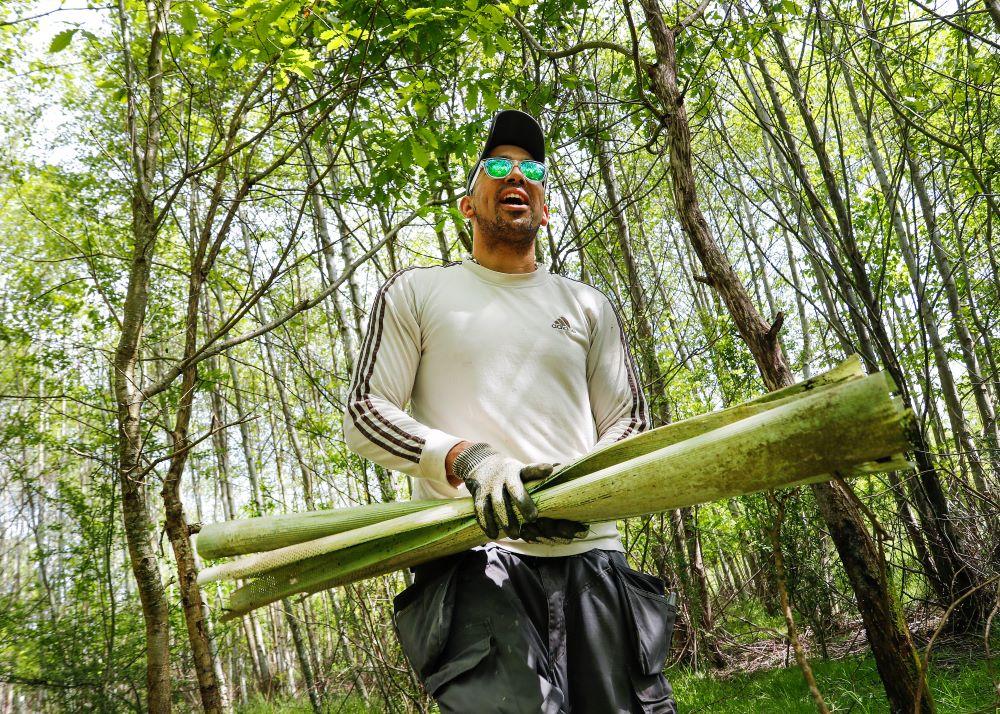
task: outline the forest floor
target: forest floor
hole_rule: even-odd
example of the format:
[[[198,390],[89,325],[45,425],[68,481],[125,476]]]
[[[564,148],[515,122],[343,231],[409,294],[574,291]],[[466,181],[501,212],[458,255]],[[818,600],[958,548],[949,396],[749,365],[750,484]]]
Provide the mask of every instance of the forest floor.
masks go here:
[[[810,714],[816,711],[801,674],[793,659],[793,666],[747,673],[734,673],[720,678],[719,674],[676,669],[669,673],[681,711],[685,714],[758,714],[774,712],[784,714]],[[941,651],[931,670],[930,683],[938,714],[957,714],[992,713],[1000,711],[1000,703],[994,683],[996,668],[991,676],[989,663],[967,650]],[[868,656],[851,655],[840,659],[812,660],[811,665],[819,688],[830,711],[845,714],[881,714],[889,711],[873,658]]]
[[[758,627],[750,627],[758,635],[742,645],[737,636],[724,647],[729,663],[725,670],[697,671],[682,667],[667,669],[681,712],[713,714],[809,713],[817,711],[792,652],[784,638],[760,639]],[[938,714],[1000,713],[1000,661],[987,659],[983,639],[939,633],[940,618],[925,613],[909,619],[911,635],[921,657],[927,657],[927,645],[932,641],[929,672],[930,686]],[[859,620],[846,626],[828,645],[828,658],[821,657],[806,627],[802,639],[818,686],[831,713],[880,714],[890,710]]]
[[[666,673],[673,684],[681,714],[810,714],[816,711],[799,669],[791,658],[792,666],[741,671],[731,668],[723,672],[694,672],[685,668],[672,668]],[[982,646],[971,647],[952,641],[935,650],[930,676],[930,683],[938,714],[993,714],[1000,711],[1000,699],[995,682],[1000,675],[1000,666],[994,661],[992,666],[982,655]],[[836,659],[823,660],[818,658],[811,661],[817,682],[830,711],[839,714],[883,714],[889,711],[872,656],[849,654]],[[308,700],[304,698],[280,703],[261,703],[240,709],[240,714],[311,714]],[[357,699],[344,700],[333,695],[328,697],[325,710],[331,714],[358,714],[381,711],[367,708]]]

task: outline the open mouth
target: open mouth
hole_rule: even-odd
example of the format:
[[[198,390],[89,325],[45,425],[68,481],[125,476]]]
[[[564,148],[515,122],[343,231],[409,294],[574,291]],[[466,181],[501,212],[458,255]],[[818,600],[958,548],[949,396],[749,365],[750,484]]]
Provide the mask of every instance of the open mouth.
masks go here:
[[[515,194],[511,194],[502,198],[500,201],[501,205],[512,207],[527,207],[527,202],[521,197]]]

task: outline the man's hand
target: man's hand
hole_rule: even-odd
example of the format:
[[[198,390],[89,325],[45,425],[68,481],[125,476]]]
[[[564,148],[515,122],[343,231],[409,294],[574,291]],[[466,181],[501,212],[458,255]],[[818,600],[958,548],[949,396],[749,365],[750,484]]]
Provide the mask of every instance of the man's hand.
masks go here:
[[[477,443],[463,449],[454,460],[453,473],[466,484],[474,500],[476,517],[480,526],[490,539],[497,539],[502,531],[509,538],[522,538],[529,542],[567,542],[586,533],[588,527],[572,521],[539,518],[537,509],[523,483],[543,479],[552,473],[553,464],[525,464],[499,454],[489,444]]]
[[[570,520],[547,518],[543,517],[522,525],[520,537],[524,542],[547,544],[567,544],[576,539],[586,536],[589,530],[589,525]]]
[[[486,443],[476,443],[463,450],[454,461],[454,473],[465,483],[473,497],[477,522],[490,539],[497,539],[502,531],[507,537],[518,538],[523,523],[535,520],[538,516],[537,508],[524,486],[521,475],[522,470],[528,468],[525,464],[501,455]],[[530,473],[537,478],[551,472],[551,465],[535,464],[530,467]]]

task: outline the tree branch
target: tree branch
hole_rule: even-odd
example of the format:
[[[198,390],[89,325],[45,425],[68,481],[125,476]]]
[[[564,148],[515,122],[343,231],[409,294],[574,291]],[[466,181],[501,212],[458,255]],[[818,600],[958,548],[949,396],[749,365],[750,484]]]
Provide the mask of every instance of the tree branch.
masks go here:
[[[255,330],[234,337],[223,342],[218,342],[221,333],[213,336],[187,359],[180,362],[169,370],[161,379],[143,390],[143,398],[148,399],[169,388],[173,382],[186,368],[222,353],[235,346],[268,333],[285,323],[300,313],[310,310],[328,297],[351,276],[353,272],[376,253],[419,215],[419,209],[413,211],[390,230],[371,248],[345,268],[340,277],[312,298],[300,301],[281,316]],[[438,200],[426,204],[426,206],[439,205],[445,201]],[[217,342],[214,347],[207,347]]]
[[[534,51],[551,59],[557,59],[571,56],[590,49],[606,49],[623,55],[631,59],[634,57],[633,52],[619,44],[607,41],[596,40],[582,42],[563,50],[553,50],[544,48],[532,35],[526,26],[516,17],[510,17],[511,20]]]
[[[701,4],[687,16],[679,22],[672,30],[675,37],[700,18],[704,13],[709,3],[709,0],[702,0]]]
[[[909,0],[929,14],[961,33],[985,43],[1000,51],[1000,44],[999,44],[952,21],[949,17],[941,15],[931,8],[916,0]]]

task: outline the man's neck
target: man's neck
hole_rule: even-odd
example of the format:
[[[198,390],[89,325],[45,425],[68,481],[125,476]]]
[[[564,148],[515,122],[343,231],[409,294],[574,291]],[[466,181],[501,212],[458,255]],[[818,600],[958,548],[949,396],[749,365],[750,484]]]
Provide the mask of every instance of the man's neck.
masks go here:
[[[497,246],[488,248],[479,241],[474,240],[472,255],[476,262],[484,267],[497,272],[508,273],[528,273],[536,271],[535,250],[534,241],[523,249],[519,247],[515,249],[511,246]]]

